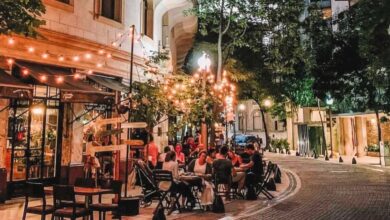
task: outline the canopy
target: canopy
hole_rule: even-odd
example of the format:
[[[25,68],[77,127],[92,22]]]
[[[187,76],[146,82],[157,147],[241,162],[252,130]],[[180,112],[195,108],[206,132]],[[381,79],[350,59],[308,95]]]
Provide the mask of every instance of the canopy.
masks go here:
[[[125,85],[117,80],[117,79],[109,77],[98,75],[90,75],[86,77],[90,78],[89,79],[103,86],[115,91],[119,91],[121,92],[128,93],[129,89],[128,86]]]
[[[21,69],[26,68],[30,71],[30,76],[39,82],[48,86],[53,87],[60,89],[62,102],[85,103],[109,103],[113,101],[113,93],[104,92],[97,89],[80,79],[72,78],[72,73],[70,69],[63,68],[54,66],[49,66],[40,64],[17,61],[16,63]],[[58,83],[58,77],[62,77],[63,81]],[[40,80],[42,76],[46,77],[45,81]]]
[[[20,81],[20,80],[11,75],[6,73],[3,69],[0,69],[0,98],[31,98],[33,93],[33,87]]]

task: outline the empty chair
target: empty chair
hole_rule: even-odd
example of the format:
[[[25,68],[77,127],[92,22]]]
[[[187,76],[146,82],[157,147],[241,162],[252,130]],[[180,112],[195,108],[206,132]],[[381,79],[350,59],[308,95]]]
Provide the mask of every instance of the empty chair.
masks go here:
[[[73,186],[63,185],[54,185],[53,188],[53,192],[54,208],[53,217],[68,218],[73,219],[71,220],[81,217],[91,216],[91,220],[93,220],[93,212],[92,212],[84,207],[78,207],[76,203],[75,196],[74,188]]]
[[[99,195],[99,203],[93,204],[90,205],[91,212],[92,211],[98,211],[99,213],[99,220],[103,219],[104,220],[105,220],[106,212],[112,211],[111,212],[118,210],[118,204],[121,197],[122,187],[122,181],[118,180],[114,180],[112,181],[111,182],[111,188],[113,193],[111,193],[116,195],[118,199],[118,203],[102,203],[102,195]]]
[[[155,210],[157,211],[160,208],[164,208],[163,203],[164,201],[168,201],[167,195],[170,193],[170,198],[175,200],[171,202],[173,203],[169,205],[173,206],[169,208],[173,211],[175,209],[179,210],[180,213],[180,207],[179,200],[180,194],[177,193],[172,191],[175,185],[171,171],[163,170],[154,170],[153,173],[153,178],[155,182],[155,185],[158,186],[158,191],[160,194],[160,196],[158,204]]]
[[[25,220],[26,218],[26,214],[29,213],[41,215],[41,219],[44,220],[47,214],[52,214],[55,208],[51,205],[47,205],[46,203],[46,199],[44,189],[44,185],[41,183],[27,182],[26,184],[25,203],[24,207],[23,218],[21,219]],[[29,199],[31,198],[35,198],[42,199],[42,203],[41,205],[29,207]]]

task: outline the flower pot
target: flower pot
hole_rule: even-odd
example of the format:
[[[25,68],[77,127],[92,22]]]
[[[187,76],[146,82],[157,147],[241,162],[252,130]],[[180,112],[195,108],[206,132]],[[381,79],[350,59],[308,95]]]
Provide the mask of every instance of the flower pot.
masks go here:
[[[368,151],[367,154],[367,156],[375,157],[379,157],[379,152],[372,152]]]

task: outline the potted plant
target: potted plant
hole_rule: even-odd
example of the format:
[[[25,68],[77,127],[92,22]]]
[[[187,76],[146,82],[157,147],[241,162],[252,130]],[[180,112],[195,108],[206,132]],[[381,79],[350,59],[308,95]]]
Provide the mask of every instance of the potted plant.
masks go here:
[[[379,147],[375,144],[370,144],[372,145],[369,145],[365,148],[367,152],[367,156],[375,157],[379,157],[379,153],[380,151]]]

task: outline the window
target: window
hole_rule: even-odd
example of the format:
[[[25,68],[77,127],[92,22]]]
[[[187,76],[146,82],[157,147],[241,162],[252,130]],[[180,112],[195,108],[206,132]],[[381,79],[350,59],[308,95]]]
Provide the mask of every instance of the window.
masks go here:
[[[153,38],[153,1],[151,0],[143,0],[142,3],[141,10],[142,10],[140,14],[141,14],[141,25],[142,33],[151,38]]]
[[[73,12],[74,10],[74,0],[43,0],[44,4],[61,9],[69,12]]]
[[[253,130],[261,130],[262,128],[262,123],[260,111],[256,111],[255,113],[254,111],[253,118]]]
[[[121,23],[122,21],[122,0],[101,0],[100,15],[106,18],[108,18],[112,20],[114,20]]]
[[[238,130],[243,131],[244,131],[244,119],[245,119],[243,115],[241,113],[238,117],[239,124],[238,125]]]

